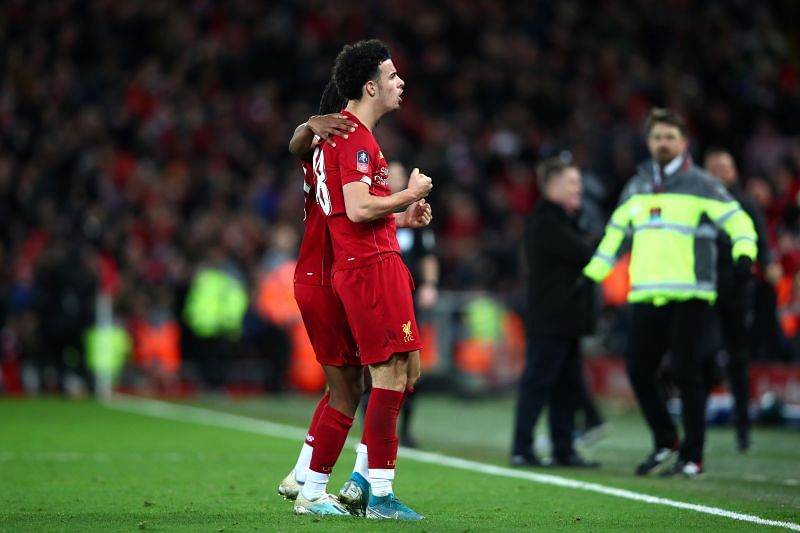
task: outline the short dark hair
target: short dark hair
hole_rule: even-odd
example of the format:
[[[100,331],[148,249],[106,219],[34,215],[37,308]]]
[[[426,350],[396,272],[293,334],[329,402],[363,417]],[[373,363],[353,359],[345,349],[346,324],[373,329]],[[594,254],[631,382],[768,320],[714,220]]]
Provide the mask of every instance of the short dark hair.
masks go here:
[[[331,79],[327,84],[323,91],[319,105],[318,114],[323,115],[340,112],[345,107],[346,103],[339,93],[338,89],[333,79]]]
[[[719,156],[726,155],[732,159],[730,160],[734,160],[732,153],[728,150],[724,148],[715,146],[707,149],[704,155],[704,165],[708,163],[711,158]]]
[[[346,45],[338,55],[335,62],[333,73],[333,78],[342,97],[347,100],[359,100],[362,96],[362,88],[367,81],[379,79],[379,65],[390,58],[388,48],[380,41],[376,39],[360,41],[351,45]]]
[[[645,129],[646,134],[649,135],[653,127],[657,123],[664,123],[678,128],[682,136],[687,137],[687,130],[685,121],[678,113],[668,108],[662,108],[654,107],[647,117]]]
[[[537,174],[537,182],[541,193],[544,193],[545,189],[552,179],[556,178],[562,174],[566,169],[575,167],[575,165],[560,158],[556,157],[551,157],[540,162],[537,166],[536,172]]]

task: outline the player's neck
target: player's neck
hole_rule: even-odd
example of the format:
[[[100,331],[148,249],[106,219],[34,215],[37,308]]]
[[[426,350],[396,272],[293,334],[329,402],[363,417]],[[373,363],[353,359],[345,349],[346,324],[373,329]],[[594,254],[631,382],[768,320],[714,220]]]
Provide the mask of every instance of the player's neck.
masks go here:
[[[345,109],[357,117],[362,123],[366,127],[371,131],[373,130],[381,116],[372,104],[372,102],[361,100],[349,100]]]

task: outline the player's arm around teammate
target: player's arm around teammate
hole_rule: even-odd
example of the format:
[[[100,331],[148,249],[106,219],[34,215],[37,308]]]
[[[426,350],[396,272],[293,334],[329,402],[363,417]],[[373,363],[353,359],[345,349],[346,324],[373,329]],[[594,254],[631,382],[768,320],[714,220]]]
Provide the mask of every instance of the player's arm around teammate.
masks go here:
[[[336,137],[347,139],[350,133],[355,131],[357,124],[340,113],[331,113],[329,114],[312,116],[304,123],[297,126],[289,143],[289,152],[302,161],[309,162],[311,161],[316,138],[336,146]]]

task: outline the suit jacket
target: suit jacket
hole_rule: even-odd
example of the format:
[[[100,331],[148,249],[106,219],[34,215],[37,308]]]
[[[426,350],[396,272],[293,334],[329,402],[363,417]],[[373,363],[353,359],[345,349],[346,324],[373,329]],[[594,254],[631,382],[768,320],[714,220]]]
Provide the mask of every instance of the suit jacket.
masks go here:
[[[571,216],[560,206],[544,199],[526,220],[525,246],[528,268],[528,326],[530,335],[541,336],[577,337],[592,332],[594,319],[593,304],[593,285],[580,274],[593,255],[594,245],[577,224],[577,217]]]

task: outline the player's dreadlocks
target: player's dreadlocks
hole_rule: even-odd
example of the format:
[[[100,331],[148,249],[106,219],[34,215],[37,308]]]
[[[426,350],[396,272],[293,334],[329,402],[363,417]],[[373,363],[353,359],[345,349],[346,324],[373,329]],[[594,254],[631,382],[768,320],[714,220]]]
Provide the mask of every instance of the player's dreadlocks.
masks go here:
[[[327,84],[323,91],[319,105],[318,115],[323,115],[340,112],[346,105],[346,100],[342,98],[333,79],[331,79]]]

